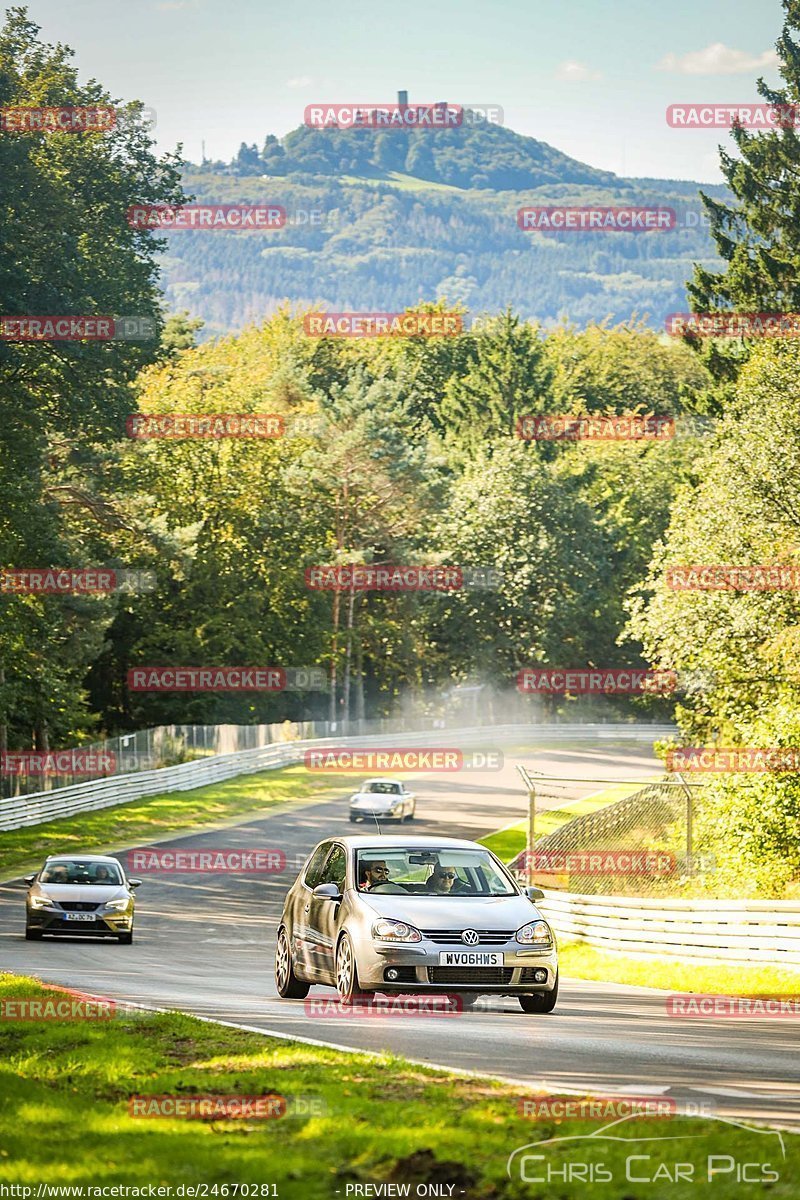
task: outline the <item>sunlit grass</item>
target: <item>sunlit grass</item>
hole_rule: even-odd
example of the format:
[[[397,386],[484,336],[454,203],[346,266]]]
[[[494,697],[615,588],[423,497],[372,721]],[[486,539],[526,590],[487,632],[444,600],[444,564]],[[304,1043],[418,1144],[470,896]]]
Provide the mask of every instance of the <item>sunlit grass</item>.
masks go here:
[[[506,1158],[516,1148],[542,1139],[597,1131],[598,1122],[555,1119],[532,1121],[518,1114],[519,1089],[480,1078],[457,1077],[415,1065],[393,1055],[346,1054],[219,1026],[180,1014],[135,1012],[118,1014],[111,1022],[0,1022],[0,1183],[136,1184],[227,1183],[275,1183],[283,1200],[330,1200],[349,1183],[453,1183],[453,1193],[480,1200],[552,1197],[577,1200],[586,1194],[582,1185],[543,1189],[506,1178]],[[175,1094],[280,1095],[317,1104],[313,1115],[292,1115],[270,1120],[143,1119],[129,1115],[129,1097]],[[694,1135],[688,1144],[708,1153],[739,1153],[754,1162],[764,1157],[761,1135],[710,1122],[669,1119],[670,1135]],[[622,1200],[635,1194],[625,1180],[624,1160],[631,1147],[603,1142],[602,1158],[613,1169],[615,1182],[592,1185],[596,1200]],[[734,1182],[719,1177],[711,1187],[670,1188],[670,1200],[706,1194],[728,1200],[742,1193]],[[42,995],[44,990],[37,981],[0,975],[0,999]],[[800,1156],[797,1139],[787,1135],[787,1161],[779,1164],[784,1179],[797,1178]],[[653,1120],[628,1124],[626,1137],[652,1137]],[[770,1189],[773,1197],[791,1196],[783,1182]],[[519,1017],[537,1028],[546,1018]],[[463,1017],[466,1031],[481,1015]],[[683,1142],[679,1159],[688,1160]]]
[[[0,876],[36,869],[49,853],[114,851],[142,840],[150,842],[179,831],[208,827],[251,814],[266,812],[285,802],[318,802],[352,791],[352,775],[341,773],[312,774],[301,765],[294,766],[243,776],[184,792],[172,792],[93,812],[87,812],[32,827],[4,832],[0,844]]]

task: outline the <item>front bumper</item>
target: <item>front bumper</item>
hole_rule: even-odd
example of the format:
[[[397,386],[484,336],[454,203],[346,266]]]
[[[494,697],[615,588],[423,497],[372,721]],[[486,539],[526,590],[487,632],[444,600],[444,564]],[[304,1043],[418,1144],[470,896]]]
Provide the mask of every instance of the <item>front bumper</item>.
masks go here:
[[[523,947],[517,943],[487,947],[493,952],[502,952],[503,967],[445,967],[439,965],[439,953],[450,951],[465,951],[463,944],[445,945],[425,941],[417,944],[399,945],[374,943],[363,957],[358,956],[359,981],[362,986],[387,991],[431,991],[450,992],[457,990],[506,994],[536,991],[551,991],[555,987],[558,967],[556,946],[552,945],[546,949]],[[396,980],[387,976],[388,971],[397,972]],[[546,979],[541,978],[541,971],[546,971]]]
[[[133,914],[129,912],[112,911],[94,913],[92,921],[82,921],[68,919],[68,913],[55,910],[36,910],[28,909],[26,915],[27,926],[33,930],[38,930],[43,933],[79,936],[114,936],[130,932],[133,926]]]
[[[358,820],[374,819],[387,821],[390,820],[402,820],[403,812],[390,810],[374,811],[373,810],[350,808],[350,814],[351,818]]]

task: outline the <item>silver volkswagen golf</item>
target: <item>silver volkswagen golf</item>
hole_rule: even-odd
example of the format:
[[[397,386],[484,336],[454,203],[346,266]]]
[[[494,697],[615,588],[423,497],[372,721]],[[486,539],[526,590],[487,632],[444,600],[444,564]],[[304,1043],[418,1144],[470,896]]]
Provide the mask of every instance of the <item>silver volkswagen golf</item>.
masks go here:
[[[313,983],[335,986],[343,999],[378,991],[385,993],[436,991],[458,993],[468,1002],[483,993],[516,995],[524,1012],[545,1013],[554,1010],[559,989],[555,935],[533,902],[543,896],[537,888],[521,889],[500,861],[488,849],[470,841],[449,838],[382,836],[327,838],[313,850],[287,896],[277,934],[275,981],[280,997],[302,1000]]]

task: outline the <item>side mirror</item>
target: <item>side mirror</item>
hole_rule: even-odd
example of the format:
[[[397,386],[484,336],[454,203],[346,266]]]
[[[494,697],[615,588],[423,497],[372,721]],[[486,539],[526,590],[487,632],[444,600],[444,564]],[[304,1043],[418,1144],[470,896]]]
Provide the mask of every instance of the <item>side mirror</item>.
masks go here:
[[[313,896],[319,899],[333,900],[337,900],[341,899],[341,893],[338,887],[335,883],[323,883],[316,886],[313,890]]]
[[[130,888],[137,888],[142,885],[143,880],[136,878],[129,878],[127,882]]]
[[[30,874],[25,876],[24,877],[24,881],[27,886],[32,886],[36,879],[36,874]]]
[[[527,886],[525,891],[531,901],[535,902],[544,899],[544,893],[540,888],[533,886]]]

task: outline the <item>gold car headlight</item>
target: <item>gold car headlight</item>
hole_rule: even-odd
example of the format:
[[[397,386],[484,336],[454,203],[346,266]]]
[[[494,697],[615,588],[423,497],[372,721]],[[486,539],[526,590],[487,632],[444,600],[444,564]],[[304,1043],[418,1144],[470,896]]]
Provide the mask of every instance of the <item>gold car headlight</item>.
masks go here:
[[[127,908],[129,903],[128,898],[122,898],[120,899],[111,900],[105,903],[105,909],[114,910],[123,910]]]

